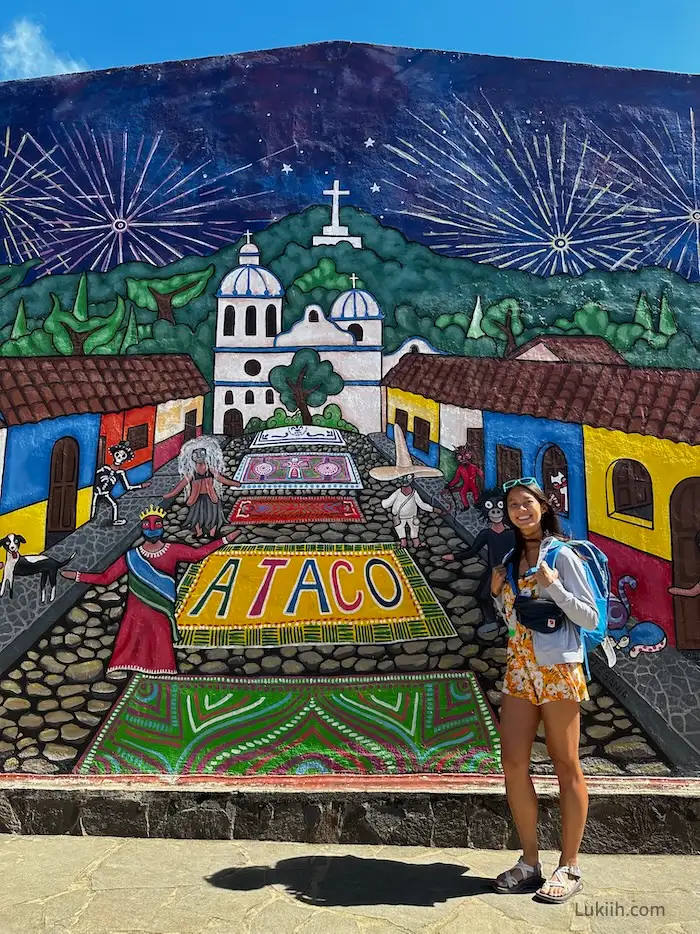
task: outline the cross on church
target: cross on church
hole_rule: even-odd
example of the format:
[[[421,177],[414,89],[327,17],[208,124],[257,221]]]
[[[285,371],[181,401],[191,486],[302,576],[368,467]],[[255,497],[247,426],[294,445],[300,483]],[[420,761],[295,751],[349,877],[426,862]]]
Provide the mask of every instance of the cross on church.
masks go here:
[[[350,190],[341,190],[339,180],[335,180],[332,188],[323,191],[323,194],[332,198],[331,226],[335,228],[339,228],[339,207],[340,197],[350,195]]]
[[[245,232],[246,242],[249,245],[251,242],[252,235],[250,231],[248,230]]]
[[[356,285],[359,278],[356,274],[353,273],[349,278],[350,278],[352,284],[352,288],[356,290]]]

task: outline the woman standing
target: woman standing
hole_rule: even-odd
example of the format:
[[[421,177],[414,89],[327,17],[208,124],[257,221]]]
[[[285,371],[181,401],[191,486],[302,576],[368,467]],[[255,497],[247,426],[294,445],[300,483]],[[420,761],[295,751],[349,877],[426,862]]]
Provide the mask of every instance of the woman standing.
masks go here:
[[[224,476],[225,464],[220,446],[214,438],[198,437],[185,442],[181,449],[178,461],[178,468],[181,478],[180,482],[169,492],[163,495],[165,500],[175,498],[181,491],[186,490],[186,504],[189,508],[186,522],[199,538],[203,529],[208,529],[210,537],[214,537],[219,526],[223,525],[225,521],[221,501],[224,485],[231,487],[241,487],[240,483]]]
[[[524,852],[514,867],[496,877],[496,892],[511,893],[537,888],[537,899],[562,904],[582,888],[578,854],[587,816],[588,794],[579,759],[580,702],[589,699],[583,667],[583,649],[579,628],[595,630],[599,616],[583,563],[574,551],[565,545],[557,546],[554,567],[545,562],[548,548],[563,539],[559,522],[546,497],[533,478],[524,478],[504,484],[507,514],[515,532],[515,548],[506,566],[498,566],[492,571],[491,590],[495,605],[508,624],[509,635],[501,714],[502,763],[505,776],[507,798]],[[547,882],[543,880],[537,840],[537,798],[529,772],[531,752],[540,718],[544,725],[546,744],[559,781],[562,831],[562,846],[559,865]],[[526,608],[516,610],[517,595],[551,602],[551,631],[537,631],[522,624],[520,617],[527,619]]]

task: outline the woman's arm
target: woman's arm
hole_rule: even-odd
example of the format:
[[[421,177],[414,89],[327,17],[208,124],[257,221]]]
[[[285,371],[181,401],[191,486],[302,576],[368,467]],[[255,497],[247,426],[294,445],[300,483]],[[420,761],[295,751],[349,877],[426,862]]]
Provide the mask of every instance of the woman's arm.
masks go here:
[[[185,487],[190,481],[189,476],[185,476],[170,492],[164,494],[162,498],[167,499],[173,498],[179,494]]]
[[[599,616],[594,596],[590,586],[582,560],[569,548],[564,545],[559,549],[555,561],[555,565],[559,577],[546,587],[540,589],[557,604],[571,621],[583,629],[594,630],[598,624]]]
[[[60,574],[68,579],[72,579],[79,583],[86,583],[104,585],[110,585],[127,573],[128,569],[124,555],[123,555],[101,573],[91,573],[66,569],[61,571]]]
[[[219,473],[215,471],[214,475],[216,480],[217,480],[224,485],[231,487],[241,487],[241,482],[234,479],[230,479]]]

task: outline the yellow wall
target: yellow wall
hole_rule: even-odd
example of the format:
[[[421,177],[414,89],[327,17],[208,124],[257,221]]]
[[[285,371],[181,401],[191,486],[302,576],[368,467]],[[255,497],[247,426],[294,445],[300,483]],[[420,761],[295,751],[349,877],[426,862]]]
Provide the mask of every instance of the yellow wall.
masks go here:
[[[201,427],[203,416],[203,396],[183,400],[175,400],[159,404],[157,409],[155,433],[155,444],[168,439],[183,431],[185,414],[196,406],[197,412],[197,425]]]
[[[42,501],[0,516],[0,539],[12,532],[20,534],[26,539],[26,544],[22,548],[23,553],[28,554],[43,553],[45,545],[47,501]],[[92,501],[93,486],[78,490],[76,513],[76,528],[89,521]]]
[[[414,427],[413,423],[415,416],[422,418],[430,423],[430,440],[439,444],[439,403],[419,395],[406,392],[389,387],[387,403],[387,418],[389,423],[395,423],[395,412],[397,407],[408,412],[408,431],[413,433]]]
[[[671,548],[669,506],[671,494],[679,482],[687,478],[700,475],[700,447],[646,436],[583,426],[588,526],[590,531],[620,542],[667,560],[672,558]],[[630,516],[612,515],[614,505],[611,486],[612,464],[622,458],[635,460],[643,464],[651,476],[653,493],[653,519],[651,523]]]

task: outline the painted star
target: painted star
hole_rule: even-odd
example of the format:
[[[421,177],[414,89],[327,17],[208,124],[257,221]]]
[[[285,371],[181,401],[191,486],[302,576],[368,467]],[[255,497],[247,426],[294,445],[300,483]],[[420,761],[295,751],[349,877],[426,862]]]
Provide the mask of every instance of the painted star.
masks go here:
[[[284,163],[281,171],[285,174],[288,174],[294,171],[290,164]]]
[[[370,188],[371,193],[377,193],[381,190],[379,185],[378,185],[375,181]]]
[[[364,142],[365,147],[368,148],[372,148],[374,145],[376,141],[370,135]]]

